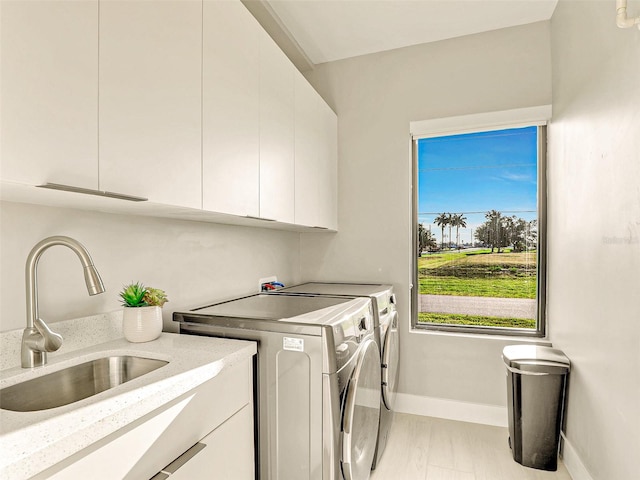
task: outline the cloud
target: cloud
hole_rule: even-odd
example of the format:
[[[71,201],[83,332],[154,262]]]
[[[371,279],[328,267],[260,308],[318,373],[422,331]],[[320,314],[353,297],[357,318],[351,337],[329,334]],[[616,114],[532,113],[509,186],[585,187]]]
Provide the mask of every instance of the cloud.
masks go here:
[[[532,181],[531,175],[527,174],[519,174],[507,172],[499,176],[501,179],[510,181],[521,182]]]

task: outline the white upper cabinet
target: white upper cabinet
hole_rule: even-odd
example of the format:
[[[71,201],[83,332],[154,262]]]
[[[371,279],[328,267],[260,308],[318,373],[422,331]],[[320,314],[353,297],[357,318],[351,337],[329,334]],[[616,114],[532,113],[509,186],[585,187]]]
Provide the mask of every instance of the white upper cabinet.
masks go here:
[[[337,229],[337,119],[333,112],[239,0],[0,0],[1,81],[0,178],[6,184],[1,193],[3,199],[48,204],[53,197],[62,206],[90,208],[96,204],[108,211],[156,215],[182,215],[207,221],[259,225],[266,223],[238,217],[256,217],[281,223],[277,228],[315,227]],[[113,201],[32,188],[45,182],[148,199],[135,207]],[[189,211],[165,206],[186,207]]]
[[[322,123],[319,115],[320,111],[320,99],[316,92],[301,74],[297,73],[295,77],[295,224],[310,226],[319,226],[319,217],[318,213],[320,198],[320,185],[318,181],[318,173],[320,157],[319,152],[319,146],[321,138]]]
[[[337,122],[336,116],[301,74],[297,74],[295,85],[295,224],[337,230]]]
[[[99,139],[100,189],[145,197],[154,202],[187,207],[200,208],[202,204],[201,182],[202,28],[202,0],[102,0],[100,4],[100,52]]]
[[[0,1],[0,42],[2,46],[0,92],[2,125],[0,137],[1,180],[34,185],[50,182],[95,189],[98,185],[98,161],[97,157],[98,115],[98,4],[97,0],[43,1],[4,1]]]
[[[203,24],[203,208],[210,211],[251,216],[308,226],[335,228],[335,137],[335,115],[274,42],[240,2],[205,0]],[[330,122],[333,114],[333,132]]]
[[[334,230],[338,230],[338,189],[337,180],[338,158],[338,123],[337,116],[329,106],[320,98],[319,108],[320,110],[320,118],[322,127],[320,131],[318,179],[320,195],[320,199],[318,203],[318,226]]]
[[[239,215],[259,216],[260,122],[260,25],[240,2],[205,0],[203,7],[203,154],[202,164],[203,184],[203,208],[206,210]]]
[[[259,217],[294,224],[295,179],[294,166],[294,79],[295,67],[270,37],[265,32],[261,32],[260,51],[260,186],[259,190],[260,206]]]

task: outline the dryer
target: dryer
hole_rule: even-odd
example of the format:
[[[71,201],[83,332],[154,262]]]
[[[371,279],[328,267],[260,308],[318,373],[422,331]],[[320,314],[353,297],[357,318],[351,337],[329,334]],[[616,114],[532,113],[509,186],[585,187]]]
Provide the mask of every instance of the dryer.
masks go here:
[[[174,320],[180,323],[180,333],[253,340],[258,341],[258,353],[255,368],[257,470],[260,480],[365,480],[369,478],[370,468],[375,452],[380,407],[379,400],[380,356],[374,337],[374,315],[371,301],[367,298],[355,298],[257,294],[174,314]]]
[[[374,309],[376,336],[381,356],[381,370],[380,401],[381,405],[379,426],[376,449],[372,465],[372,470],[376,467],[385,449],[392,421],[395,404],[399,366],[399,348],[398,317],[395,298],[392,285],[384,284],[372,284],[321,282],[310,282],[302,284],[271,291],[270,294],[337,296],[349,298],[365,297],[371,299]]]

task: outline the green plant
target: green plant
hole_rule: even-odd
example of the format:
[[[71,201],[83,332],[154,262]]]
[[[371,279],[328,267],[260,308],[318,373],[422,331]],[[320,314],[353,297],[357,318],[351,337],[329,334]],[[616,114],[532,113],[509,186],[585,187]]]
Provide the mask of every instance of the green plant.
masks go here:
[[[168,300],[166,294],[163,290],[150,287],[148,287],[143,299],[149,306],[157,306],[162,307]]]
[[[144,286],[141,282],[138,282],[125,285],[119,295],[123,306],[128,307],[134,307],[157,306],[162,307],[168,300],[166,294],[163,290]]]
[[[147,306],[144,300],[144,297],[147,291],[147,290],[141,283],[137,282],[124,286],[122,291],[119,293],[122,303],[122,305],[126,307],[140,307]]]

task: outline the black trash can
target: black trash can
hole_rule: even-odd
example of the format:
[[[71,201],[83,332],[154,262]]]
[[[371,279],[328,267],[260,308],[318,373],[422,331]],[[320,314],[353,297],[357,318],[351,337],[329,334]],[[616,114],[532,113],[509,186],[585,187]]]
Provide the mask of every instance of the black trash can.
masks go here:
[[[525,466],[548,471],[556,471],[560,435],[565,399],[565,393],[568,374],[570,370],[570,361],[562,351],[548,347],[532,345],[516,345],[504,347],[503,357],[507,370],[507,379],[509,443],[515,461]]]

